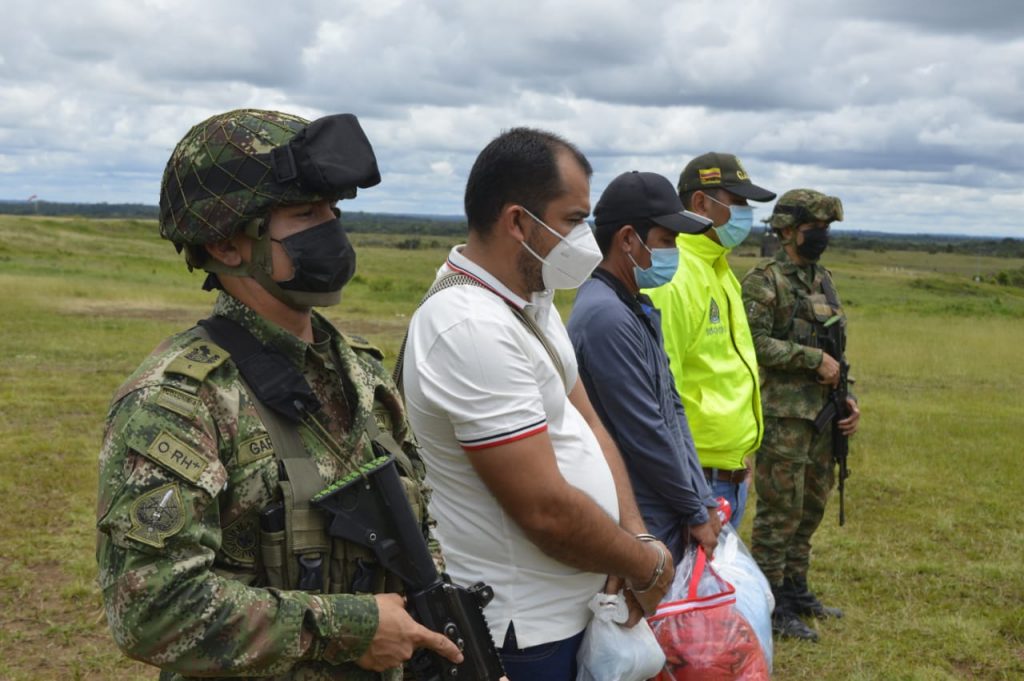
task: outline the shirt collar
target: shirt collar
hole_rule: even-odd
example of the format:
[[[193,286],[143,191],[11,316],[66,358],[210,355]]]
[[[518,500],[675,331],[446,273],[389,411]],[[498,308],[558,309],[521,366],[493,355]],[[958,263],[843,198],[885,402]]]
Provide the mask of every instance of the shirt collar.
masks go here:
[[[465,245],[454,246],[448,256],[446,265],[449,270],[469,276],[482,284],[507,302],[522,310],[534,304],[542,305],[542,301],[527,301],[506,286],[480,265],[464,256],[461,251]]]
[[[238,323],[248,331],[262,344],[277,350],[283,354],[300,369],[304,369],[307,356],[312,349],[311,345],[283,328],[264,318],[251,308],[222,290],[214,306],[213,314],[227,318]],[[312,322],[315,329],[328,335],[333,345],[338,346],[339,334],[330,323],[317,312],[313,312]]]
[[[809,285],[814,279],[817,274],[817,270],[816,263],[812,263],[807,266],[802,266],[798,265],[792,261],[785,249],[779,248],[774,257],[780,263],[783,273],[787,274],[795,274]]]
[[[717,261],[725,256],[730,250],[717,243],[704,234],[688,235],[690,234],[680,234],[677,238],[677,245],[682,248],[692,253],[709,264],[713,264]]]
[[[594,270],[591,276],[603,282],[611,288],[616,294],[633,312],[639,316],[646,317],[642,305],[653,306],[652,302],[646,295],[639,293],[633,296],[622,281],[606,270],[599,267]]]

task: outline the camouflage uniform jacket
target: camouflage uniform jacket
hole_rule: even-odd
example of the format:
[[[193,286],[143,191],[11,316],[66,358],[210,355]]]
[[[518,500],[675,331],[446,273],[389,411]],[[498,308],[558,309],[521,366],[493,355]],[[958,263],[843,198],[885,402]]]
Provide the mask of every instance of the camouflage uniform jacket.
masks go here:
[[[831,280],[831,273],[818,263],[800,267],[793,263],[784,249],[780,249],[773,258],[761,261],[744,276],[742,283],[742,295],[761,373],[761,391],[764,415],[770,417],[814,419],[825,404],[830,388],[818,383],[816,369],[822,361],[822,350],[814,345],[814,338],[822,323],[836,314],[840,315],[840,322],[845,329],[846,318],[840,305],[834,308],[828,303],[822,283]]]
[[[191,329],[164,341],[114,395],[100,456],[97,558],[108,623],[119,646],[131,657],[162,668],[161,680],[196,676],[271,677],[281,679],[379,679],[383,677],[352,664],[367,648],[377,629],[378,611],[372,595],[319,594],[262,587],[257,555],[258,512],[280,497],[274,447],[227,353]],[[301,370],[324,406],[318,417],[345,452],[361,462],[373,458],[364,425],[371,417],[419,462],[398,393],[375,350],[346,339],[318,314],[313,317],[316,344],[309,344],[265,320],[235,299],[221,292],[213,312],[243,324],[261,342],[284,352]],[[300,435],[326,484],[346,475],[353,466],[329,450],[309,427],[301,426]],[[413,503],[425,509],[425,495]],[[399,670],[382,678],[400,678]]]

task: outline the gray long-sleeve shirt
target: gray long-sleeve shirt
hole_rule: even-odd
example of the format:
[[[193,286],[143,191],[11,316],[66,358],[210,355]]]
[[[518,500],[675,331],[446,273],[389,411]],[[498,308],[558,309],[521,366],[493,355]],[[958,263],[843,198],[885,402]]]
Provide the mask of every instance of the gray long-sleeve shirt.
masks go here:
[[[622,453],[639,507],[649,531],[664,542],[678,563],[683,551],[682,526],[700,524],[708,520],[707,509],[716,505],[702,472],[684,410],[678,395],[663,346],[660,316],[645,295],[634,296],[610,273],[599,268],[580,288],[567,326],[577,356],[580,376],[596,411]]]

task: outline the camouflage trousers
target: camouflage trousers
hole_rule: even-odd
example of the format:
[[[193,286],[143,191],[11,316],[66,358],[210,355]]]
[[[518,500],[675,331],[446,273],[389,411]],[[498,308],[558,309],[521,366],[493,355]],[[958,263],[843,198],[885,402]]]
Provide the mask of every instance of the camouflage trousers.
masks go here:
[[[771,585],[778,586],[787,577],[806,577],[809,566],[812,536],[822,521],[828,496],[834,483],[834,468],[831,455],[831,428],[826,428],[820,435],[808,419],[766,417],[763,442],[756,456],[755,487],[757,494],[756,512],[753,522],[751,553]]]

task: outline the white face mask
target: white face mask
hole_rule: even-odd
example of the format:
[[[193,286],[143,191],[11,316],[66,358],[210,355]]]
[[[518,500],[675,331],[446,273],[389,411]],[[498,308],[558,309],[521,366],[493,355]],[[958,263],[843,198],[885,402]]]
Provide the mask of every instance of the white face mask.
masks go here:
[[[542,274],[544,286],[549,289],[575,289],[588,279],[593,271],[602,260],[602,256],[592,230],[586,222],[581,222],[574,227],[568,236],[564,237],[530,212],[524,206],[523,210],[534,220],[561,240],[549,253],[546,258],[540,256],[524,242],[520,242],[524,248],[542,263]]]

